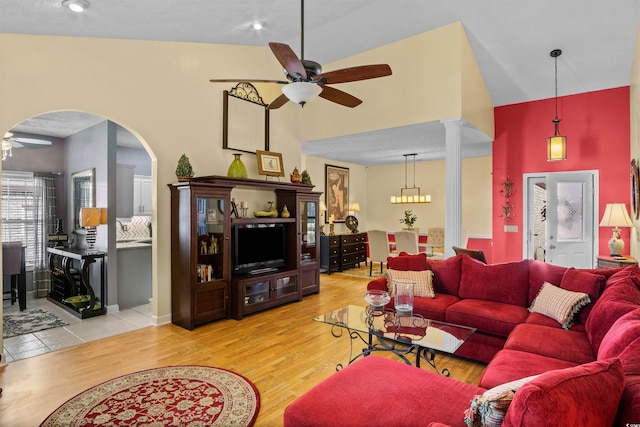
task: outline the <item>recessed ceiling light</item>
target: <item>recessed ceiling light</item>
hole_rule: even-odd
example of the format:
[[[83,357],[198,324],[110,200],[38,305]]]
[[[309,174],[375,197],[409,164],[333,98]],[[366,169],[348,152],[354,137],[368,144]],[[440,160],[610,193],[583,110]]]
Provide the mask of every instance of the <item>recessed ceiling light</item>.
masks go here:
[[[261,22],[257,22],[257,21],[253,23],[251,25],[254,30],[261,30],[263,28],[263,24]]]
[[[62,3],[63,6],[67,7],[71,10],[75,12],[80,13],[84,11],[85,9],[89,7],[89,1],[85,0],[63,0]]]

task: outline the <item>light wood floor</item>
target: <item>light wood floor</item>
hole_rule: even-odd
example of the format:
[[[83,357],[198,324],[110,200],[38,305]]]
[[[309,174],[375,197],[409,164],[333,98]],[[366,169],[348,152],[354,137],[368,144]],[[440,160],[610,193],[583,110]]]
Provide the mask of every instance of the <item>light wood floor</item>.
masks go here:
[[[245,376],[255,384],[260,392],[261,406],[256,426],[282,426],[282,414],[288,404],[317,383],[333,374],[337,363],[346,363],[349,355],[349,345],[347,336],[337,339],[331,335],[329,326],[312,321],[312,317],[351,304],[364,304],[362,298],[368,279],[321,274],[321,294],[306,296],[304,300],[246,317],[242,321],[226,320],[216,322],[188,331],[174,325],[152,327],[11,363],[0,371],[0,387],[4,388],[0,402],[0,426],[37,426],[50,413],[67,400],[86,389],[119,375],[155,367],[186,364],[214,366],[231,370]],[[483,364],[438,355],[439,366],[450,368],[452,377],[476,385],[484,369]]]

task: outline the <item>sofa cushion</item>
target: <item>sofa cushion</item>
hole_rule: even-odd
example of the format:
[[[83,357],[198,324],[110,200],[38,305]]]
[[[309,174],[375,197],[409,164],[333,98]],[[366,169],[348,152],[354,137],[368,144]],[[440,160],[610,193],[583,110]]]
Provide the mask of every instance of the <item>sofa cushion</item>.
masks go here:
[[[533,324],[555,328],[562,329],[562,325],[559,324],[556,320],[544,315],[537,313],[530,313],[527,318],[525,323],[529,324]],[[574,323],[570,329],[571,331],[584,332],[585,328],[584,324],[578,323]]]
[[[393,280],[409,280],[415,282],[414,289],[414,296],[419,297],[434,298],[435,296],[432,281],[433,272],[430,270],[412,271],[410,270],[406,271],[393,269],[389,268],[387,271],[389,278],[389,286],[393,293],[396,293],[393,284]]]
[[[474,327],[483,332],[504,337],[508,336],[515,326],[524,322],[528,315],[527,309],[520,306],[491,301],[474,299],[463,299],[448,307],[445,314],[445,321],[451,323],[467,326]]]
[[[640,267],[637,265],[632,265],[617,270],[614,274],[607,278],[607,282],[604,287],[606,288],[618,282],[625,279],[631,279],[637,287],[640,287]],[[607,275],[606,274],[606,269],[603,274]]]
[[[436,293],[434,298],[414,298],[414,306],[413,313],[421,315],[425,318],[440,321],[445,321],[445,317],[446,309],[451,305],[459,301],[458,297],[453,295]]]
[[[618,412],[615,424],[617,426],[631,426],[638,423],[640,419],[640,375],[631,375],[625,372],[625,386],[618,408]]]
[[[515,305],[523,307],[527,307],[528,281],[528,260],[498,264],[486,265],[469,257],[463,257],[459,293],[459,297],[491,301]]]
[[[444,293],[458,296],[461,276],[461,265],[462,255],[456,255],[456,256],[448,258],[444,260],[437,260],[427,259],[428,268],[434,273],[433,281],[435,293]]]
[[[592,308],[598,299],[604,288],[607,278],[603,275],[593,273],[583,270],[573,268],[569,268],[565,273],[560,283],[560,288],[576,292],[583,292],[589,294],[590,303],[582,308],[578,313],[575,320],[583,324],[585,323]]]
[[[615,321],[602,340],[597,354],[599,359],[604,359],[618,356],[628,347],[630,343],[640,338],[640,307],[624,315]],[[640,358],[640,354],[637,356]]]
[[[564,329],[569,329],[574,322],[574,318],[580,309],[590,302],[589,295],[583,292],[574,292],[563,289],[549,283],[545,283],[536,297],[531,306],[530,311],[542,314],[550,317],[558,321]]]
[[[504,426],[540,427],[571,426],[609,426],[613,424],[624,387],[624,374],[619,360],[614,358],[589,363],[570,368],[546,372],[522,386],[516,394],[504,419]]]
[[[530,306],[544,283],[546,282],[553,283],[561,283],[563,277],[568,268],[567,267],[559,266],[536,260],[529,260],[528,269],[529,267],[529,278],[528,305]]]
[[[284,427],[366,426],[373,425],[405,427],[415,425],[427,425],[431,422],[439,422],[453,426],[466,427],[462,416],[474,395],[481,394],[486,390],[439,374],[407,365],[400,362],[371,355],[355,362],[316,385],[289,405],[284,411]]]
[[[527,382],[537,377],[537,375],[528,377],[502,384],[486,391],[481,395],[474,396],[469,409],[464,413],[464,419],[469,427],[500,427],[516,392],[521,387]]]
[[[594,306],[585,325],[585,330],[595,352],[597,353],[604,337],[616,320],[625,314],[638,308],[640,304],[640,292],[631,277],[626,276],[617,280],[612,284],[607,283],[605,290]],[[610,280],[614,279],[616,275],[614,275]]]
[[[596,356],[585,333],[539,325],[531,324],[522,324],[515,327],[507,339],[504,348],[506,349],[517,350],[557,358],[578,364],[590,362],[596,360]]]
[[[504,349],[499,352],[491,361],[480,379],[479,386],[485,388],[491,388],[503,383],[532,375],[541,374],[554,369],[562,369],[578,365],[572,362],[551,357],[516,350]]]
[[[410,254],[403,253],[396,257],[387,257],[388,268],[390,269],[406,271],[418,271],[430,269],[427,263],[427,255],[423,253],[410,255]]]

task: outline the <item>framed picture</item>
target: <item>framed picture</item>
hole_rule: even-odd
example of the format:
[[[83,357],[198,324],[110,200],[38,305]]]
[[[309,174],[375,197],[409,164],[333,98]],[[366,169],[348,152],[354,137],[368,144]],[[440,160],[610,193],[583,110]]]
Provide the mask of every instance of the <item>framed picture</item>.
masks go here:
[[[327,222],[330,222],[332,218],[334,222],[344,222],[348,214],[349,188],[349,169],[342,167],[329,165],[325,165],[325,189],[327,212]]]
[[[636,220],[640,218],[640,170],[638,162],[634,158],[631,162],[631,198],[632,218]]]
[[[257,150],[256,152],[257,156],[258,171],[260,175],[273,176],[284,176],[283,162],[281,153]]]

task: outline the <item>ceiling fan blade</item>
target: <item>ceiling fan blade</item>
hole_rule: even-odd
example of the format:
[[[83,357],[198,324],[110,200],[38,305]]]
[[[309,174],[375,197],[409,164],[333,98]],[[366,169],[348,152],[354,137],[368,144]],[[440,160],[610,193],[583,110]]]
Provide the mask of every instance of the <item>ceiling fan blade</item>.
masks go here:
[[[290,100],[283,94],[279,96],[269,104],[268,103],[267,109],[270,110],[279,108],[288,102]]]
[[[280,43],[270,42],[269,46],[279,62],[290,76],[295,77],[297,73],[303,81],[307,79],[307,73],[302,63],[290,46]]]
[[[361,104],[363,101],[343,91],[327,86],[323,86],[323,90],[319,96],[330,101],[334,102],[347,107],[353,108]]]
[[[327,84],[333,84],[350,82],[376,78],[387,76],[392,74],[390,66],[386,64],[375,64],[373,65],[358,66],[332,71],[318,75],[316,78]]]
[[[31,138],[11,138],[11,142],[12,141],[24,144],[46,145],[52,145],[52,142],[48,140],[39,139]]]
[[[249,82],[264,83],[287,84],[290,82],[286,81],[277,80],[269,79],[211,79],[208,81],[215,83],[227,83],[232,82],[230,83],[241,82]]]

